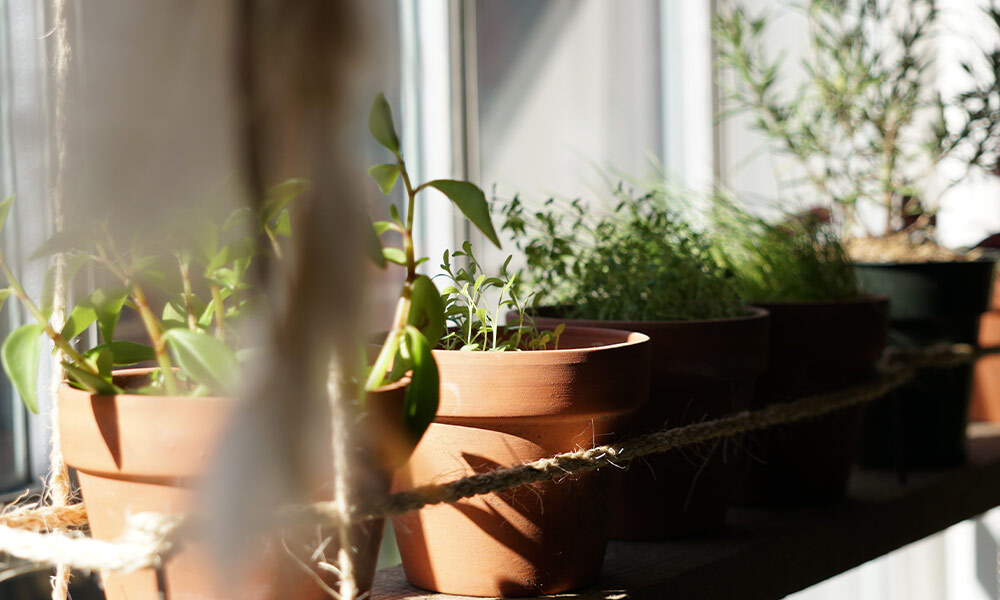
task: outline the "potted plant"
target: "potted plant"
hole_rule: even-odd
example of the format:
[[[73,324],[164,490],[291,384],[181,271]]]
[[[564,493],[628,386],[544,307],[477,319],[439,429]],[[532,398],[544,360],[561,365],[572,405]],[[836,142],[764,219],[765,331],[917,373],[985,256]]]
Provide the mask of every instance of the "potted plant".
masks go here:
[[[396,488],[405,489],[515,465],[613,440],[627,415],[644,403],[649,389],[649,339],[641,333],[553,325],[539,329],[525,316],[503,327],[503,313],[509,309],[523,315],[524,302],[506,262],[497,278],[484,275],[467,242],[461,251],[446,253],[441,266],[451,283],[442,290],[449,328],[433,353],[441,374],[441,397],[437,416],[405,466],[397,473]],[[608,535],[608,472],[600,470],[422,509],[393,519],[406,577],[418,587],[454,594],[485,596],[522,596],[564,592],[594,583],[599,574]],[[457,260],[468,261],[465,267],[453,266]]]
[[[970,418],[977,421],[1000,422],[1000,355],[983,356],[975,363],[974,382]],[[995,277],[990,310],[981,316],[978,343],[983,349],[1000,347],[1000,294],[996,291],[1000,283],[1000,278]],[[975,246],[987,255],[995,257],[1000,253],[1000,234],[992,234]]]
[[[564,204],[551,199],[539,210],[528,210],[516,197],[504,207],[505,229],[510,232],[525,255],[531,283],[541,292],[533,310],[540,328],[564,323],[571,327],[608,328],[642,332],[651,338],[652,374],[649,403],[636,414],[630,432],[638,434],[719,417],[749,408],[756,378],[766,369],[768,325],[766,310],[746,306],[725,267],[717,259],[708,238],[694,230],[667,207],[668,198],[656,191],[636,196],[619,185],[616,210],[604,213],[579,201]],[[653,457],[615,474],[611,537],[622,539],[659,539],[703,533],[721,528],[740,468],[740,458],[732,439]]]
[[[0,298],[16,297],[34,321],[12,332],[0,347],[2,365],[29,409],[37,411],[35,383],[42,337],[48,337],[63,356],[67,381],[59,388],[60,430],[65,461],[76,470],[87,506],[91,535],[113,541],[124,531],[127,515],[142,512],[178,514],[189,511],[197,485],[238,401],[234,398],[242,362],[253,353],[239,326],[262,300],[246,278],[252,261],[265,251],[281,257],[282,238],[291,235],[292,221],[288,203],[309,188],[304,180],[289,180],[269,190],[260,215],[240,207],[220,227],[202,214],[181,215],[179,233],[158,239],[134,235],[132,246],[122,249],[106,222],[85,223],[56,234],[35,253],[39,256],[64,252],[68,283],[84,265],[93,264],[98,283],[71,311],[59,332],[50,323],[53,287],[47,284],[40,300],[30,298],[0,254],[0,268],[8,282]],[[437,403],[437,370],[420,346],[428,322],[443,323],[443,309],[435,289],[429,306],[421,290],[428,282],[409,270],[391,333],[400,372],[379,374],[379,361],[359,382],[359,400],[364,411],[359,434],[363,457],[385,473],[385,491],[393,468],[403,462],[434,414]],[[104,582],[109,598],[155,597],[165,587],[168,597],[230,598],[235,593],[260,597],[323,597],[313,579],[334,577],[298,555],[288,570],[285,566],[289,539],[267,540],[253,581],[220,585],[206,566],[205,552],[197,543],[186,545],[167,560],[161,580],[153,571],[105,574]],[[350,535],[361,554],[355,580],[363,593],[371,584],[383,523],[376,520],[355,525]],[[369,225],[371,255],[377,264],[412,255],[412,216],[407,226],[394,223],[405,231],[403,249],[383,248],[378,236],[389,228],[384,224]],[[369,124],[374,138],[399,149],[387,101],[379,94],[373,105]],[[115,338],[116,326],[123,311],[133,311],[142,323],[149,343]],[[384,189],[394,167],[381,164],[369,172]],[[101,343],[87,349],[82,334],[96,322]],[[11,209],[12,198],[0,203],[0,226]],[[436,182],[452,191],[462,182]],[[300,569],[303,565],[315,571],[307,576]]]
[[[877,376],[877,367],[886,342],[889,304],[886,297],[861,293],[853,266],[834,230],[827,209],[811,209],[774,223],[755,216],[721,195],[716,201],[713,220],[720,258],[731,270],[742,297],[770,312],[769,369],[759,377],[751,408],[757,409],[860,384]],[[841,498],[845,492],[859,432],[862,407],[857,406],[752,434],[746,444],[751,457],[739,501],[750,504],[791,505],[827,503]]]
[[[809,24],[810,50],[804,61],[806,77],[798,88],[785,84],[783,65],[765,54],[764,40],[771,21],[767,17],[753,18],[737,5],[721,10],[714,26],[721,67],[735,76],[728,95],[731,110],[749,112],[756,128],[797,165],[791,186],[798,182],[812,194],[811,203],[829,205],[855,262],[862,289],[890,298],[890,346],[911,349],[944,342],[975,344],[979,315],[988,308],[993,262],[936,245],[934,231],[937,200],[950,185],[934,184],[936,166],[948,162],[992,170],[996,162],[999,52],[988,53],[987,85],[972,88],[947,101],[931,88],[929,40],[938,26],[938,10],[931,0],[897,3],[809,1],[800,7]],[[916,380],[867,409],[859,461],[870,466],[945,466],[962,461],[972,366],[922,369]],[[875,228],[863,214],[882,213],[882,225]],[[969,72],[980,71],[975,64],[962,63]]]
[[[50,323],[53,286],[46,285],[41,299],[30,298],[1,254],[0,266],[8,285],[1,295],[15,297],[34,321],[14,330],[0,347],[3,366],[29,410],[37,411],[36,383],[42,337],[48,337],[62,356],[66,378],[58,393],[60,435],[66,463],[76,471],[87,507],[90,533],[97,539],[114,540],[124,532],[128,515],[143,512],[178,514],[190,510],[197,482],[237,402],[233,395],[240,380],[240,362],[247,352],[239,325],[260,299],[246,280],[251,261],[262,251],[281,253],[281,238],[290,234],[290,217],[286,205],[306,188],[305,181],[291,180],[271,189],[264,213],[255,216],[247,209],[236,210],[221,228],[199,215],[185,215],[191,236],[156,239],[138,235],[124,251],[106,222],[83,223],[55,234],[37,252],[38,257],[61,251],[66,256],[66,278],[69,283],[84,265],[93,266],[95,287],[73,307],[60,331]],[[229,598],[233,589],[280,598],[272,567],[254,581],[222,586],[205,566],[204,551],[195,543],[182,548],[165,563],[161,580],[152,570],[105,574],[104,585],[109,599],[156,597],[158,590],[167,590],[167,597]],[[148,344],[116,337],[116,329],[122,313],[135,312],[148,336]],[[88,348],[83,334],[95,322],[101,342]],[[260,248],[247,226],[271,240],[269,249]],[[6,220],[13,198],[0,202],[0,223]],[[305,575],[298,581],[283,581],[283,585],[303,586]],[[390,395],[401,395],[401,388],[384,391]],[[267,565],[278,556],[272,550]]]

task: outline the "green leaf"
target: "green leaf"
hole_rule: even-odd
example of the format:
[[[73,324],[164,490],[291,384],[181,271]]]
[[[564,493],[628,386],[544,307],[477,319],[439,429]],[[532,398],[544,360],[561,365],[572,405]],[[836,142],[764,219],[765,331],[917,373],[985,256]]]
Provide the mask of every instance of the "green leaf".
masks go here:
[[[13,195],[6,198],[0,202],[0,230],[2,230],[5,225],[7,219],[14,199]]]
[[[449,180],[436,180],[425,184],[444,193],[479,230],[495,245],[500,248],[500,242],[492,222],[488,205],[484,194],[480,188],[469,182]]]
[[[265,225],[269,223],[286,207],[289,202],[310,189],[310,184],[306,179],[294,178],[284,181],[266,191],[258,225],[262,232]]]
[[[94,237],[94,233],[91,227],[70,227],[55,233],[30,255],[29,260],[75,250],[86,250],[91,247]]]
[[[4,370],[15,386],[22,400],[27,408],[34,413],[38,412],[37,396],[36,392],[39,360],[40,354],[40,337],[43,332],[42,325],[32,323],[20,327],[12,332],[0,347],[0,359]]]
[[[114,366],[128,366],[143,362],[152,361],[156,359],[155,352],[153,348],[147,345],[137,343],[125,340],[119,340],[97,346],[86,352],[83,356],[88,359],[93,355],[105,350],[109,351]]]
[[[435,417],[438,408],[440,383],[438,369],[428,341],[419,330],[412,326],[407,326],[405,330],[405,338],[403,343],[407,345],[411,363],[411,381],[406,390],[404,405],[404,423],[414,440],[418,440]]]
[[[79,335],[97,319],[96,313],[92,307],[82,302],[76,305],[72,310],[60,334],[67,340],[71,340]]]
[[[286,209],[281,211],[277,219],[275,226],[275,234],[286,237],[291,237],[292,231],[290,215],[289,211]]]
[[[394,125],[390,105],[383,94],[379,93],[374,100],[371,109],[369,117],[369,130],[376,141],[394,153],[399,154],[399,140]]]
[[[87,370],[72,363],[64,362],[63,366],[70,380],[86,390],[96,394],[107,395],[113,395],[122,393],[121,389],[113,384],[110,380],[110,374],[106,378],[94,374]]]
[[[385,259],[396,264],[403,266],[407,264],[405,252],[398,248],[389,247],[387,248],[383,248],[382,252]]]
[[[445,331],[444,304],[440,294],[432,280],[424,275],[418,275],[412,284],[411,299],[411,305],[407,323],[421,331],[431,347],[435,347]]]
[[[50,317],[54,309],[56,274],[56,267],[54,264],[49,266],[44,277],[39,308],[42,313],[46,318]]]
[[[382,246],[377,228],[377,226],[372,224],[369,219],[366,229],[365,239],[366,249],[370,258],[374,264],[380,268],[384,268],[386,264],[385,250]]]
[[[181,370],[193,380],[209,387],[216,393],[229,394],[235,391],[239,373],[239,364],[234,352],[225,344],[209,334],[182,329],[169,329],[165,332],[164,337]]]
[[[1,310],[7,299],[14,291],[10,288],[0,289],[0,308]]]
[[[400,173],[400,168],[398,164],[381,164],[370,167],[368,171],[369,176],[374,180],[382,193],[387,194],[391,193]]]

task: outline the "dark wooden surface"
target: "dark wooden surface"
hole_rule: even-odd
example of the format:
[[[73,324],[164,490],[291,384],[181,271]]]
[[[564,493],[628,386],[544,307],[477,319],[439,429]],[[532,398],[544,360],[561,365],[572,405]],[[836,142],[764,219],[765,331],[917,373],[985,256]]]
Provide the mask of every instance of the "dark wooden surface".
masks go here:
[[[968,464],[949,470],[913,473],[903,486],[894,473],[859,470],[853,473],[848,501],[824,508],[771,510],[755,509],[731,509],[726,531],[712,537],[682,542],[656,543],[610,543],[598,587],[556,597],[586,600],[663,599],[776,599],[807,587],[1000,505],[1000,428],[978,424],[970,429]],[[378,573],[373,600],[454,599],[458,597],[429,593],[409,586],[399,567]]]

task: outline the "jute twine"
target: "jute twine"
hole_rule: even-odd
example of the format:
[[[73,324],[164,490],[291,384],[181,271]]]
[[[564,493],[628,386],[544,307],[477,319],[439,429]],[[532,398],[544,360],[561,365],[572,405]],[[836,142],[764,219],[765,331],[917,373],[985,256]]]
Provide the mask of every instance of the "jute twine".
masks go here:
[[[635,459],[713,440],[813,418],[878,399],[912,380],[920,368],[940,368],[966,364],[984,355],[997,353],[1000,348],[978,349],[963,345],[930,348],[917,351],[887,353],[881,377],[872,382],[761,409],[736,413],[717,419],[642,435],[622,442],[564,453],[533,462],[466,477],[449,483],[425,486],[389,495],[371,504],[351,508],[346,518],[352,522],[399,515],[431,505],[456,502],[476,496],[499,492],[524,485],[543,482],[608,466],[619,467]],[[0,551],[40,563],[71,565],[80,569],[124,571],[160,566],[174,548],[174,541],[195,528],[189,517],[146,513],[132,516],[125,535],[115,542],[104,542],[72,534],[35,532],[53,528],[42,526],[47,522],[82,525],[82,504],[67,507],[29,507],[0,516]],[[344,508],[330,501],[306,506],[285,508],[282,515],[290,524],[303,522],[344,525]],[[37,531],[21,531],[22,524]]]
[[[69,42],[65,0],[53,0],[54,42],[54,85],[55,91],[53,133],[55,152],[55,181],[50,195],[55,231],[61,231],[64,227],[64,214],[63,199],[65,166],[67,151],[66,135],[67,109],[67,87],[71,50]],[[68,515],[75,515],[80,509],[68,508],[72,492],[67,468],[62,454],[58,423],[58,404],[56,397],[58,387],[64,376],[62,365],[64,354],[60,351],[53,354],[51,361],[52,376],[49,388],[52,399],[50,413],[51,430],[49,464],[49,474],[46,484],[46,497],[51,506],[38,509],[55,513],[64,512]],[[66,302],[65,257],[60,253],[54,257],[54,276],[52,324],[57,331],[61,329],[65,320]],[[56,569],[52,579],[52,600],[65,600],[68,596],[68,587],[70,576],[70,566],[56,562]],[[62,521],[70,517],[57,518],[52,515],[47,515],[51,527],[62,529]]]

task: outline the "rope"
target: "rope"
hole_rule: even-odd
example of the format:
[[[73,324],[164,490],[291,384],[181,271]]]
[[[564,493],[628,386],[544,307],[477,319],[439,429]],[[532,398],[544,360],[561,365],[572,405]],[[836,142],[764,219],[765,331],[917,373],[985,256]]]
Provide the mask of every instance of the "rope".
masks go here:
[[[65,165],[67,152],[66,129],[67,86],[71,51],[66,16],[66,0],[53,0],[53,12],[55,43],[54,81],[55,93],[53,133],[55,148],[55,181],[51,193],[54,226],[56,231],[61,231],[64,226],[63,198]],[[58,386],[64,377],[62,363],[64,357],[60,350],[52,356],[52,379],[50,387],[52,398],[50,413],[51,431],[49,460],[50,466],[46,495],[53,508],[64,508],[70,503],[71,485],[66,464],[61,449],[61,441],[58,423],[59,416],[56,398]],[[57,331],[61,329],[65,320],[66,291],[65,272],[65,257],[60,253],[54,257],[54,283],[52,323]],[[67,565],[56,563],[56,570],[52,578],[52,600],[67,600],[70,569]]]
[[[554,480],[570,474],[585,472],[608,466],[620,466],[635,459],[709,441],[812,418],[875,400],[911,381],[920,368],[940,368],[969,363],[984,355],[1000,353],[1000,348],[976,349],[969,345],[933,347],[916,351],[888,353],[883,363],[883,375],[875,381],[753,411],[744,411],[713,420],[639,436],[620,443],[567,452],[529,463],[462,478],[449,483],[423,486],[389,495],[370,504],[352,508],[347,517],[350,522],[395,516],[425,507],[503,491],[523,485]],[[28,515],[41,510],[60,511],[55,507],[14,512],[20,520],[5,521],[0,516],[0,551],[39,563],[66,564],[83,569],[125,571],[160,566],[183,529],[192,530],[190,518],[182,515],[144,514],[133,516],[124,536],[115,542],[105,542],[63,533],[37,533],[16,530],[19,522],[30,522]],[[345,520],[343,507],[335,502],[322,502],[303,507],[286,507],[281,515],[289,524],[304,522],[341,526]]]

